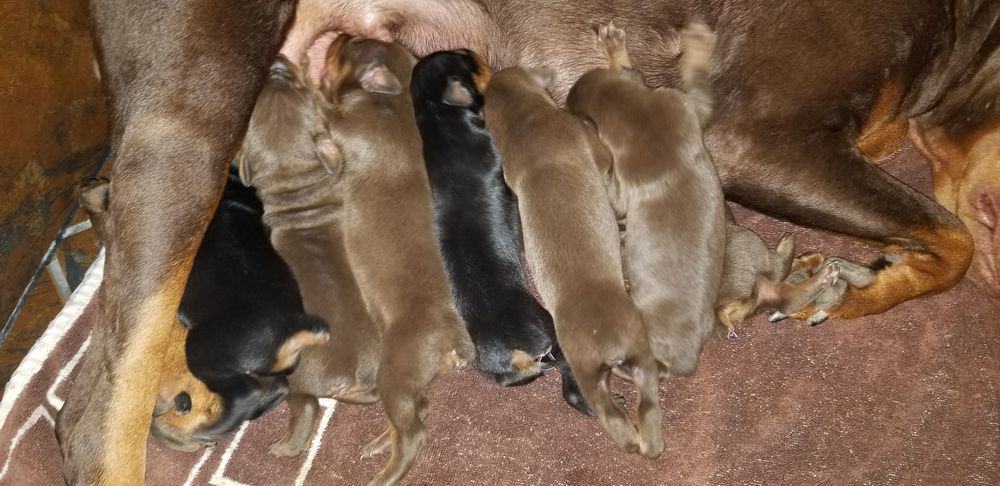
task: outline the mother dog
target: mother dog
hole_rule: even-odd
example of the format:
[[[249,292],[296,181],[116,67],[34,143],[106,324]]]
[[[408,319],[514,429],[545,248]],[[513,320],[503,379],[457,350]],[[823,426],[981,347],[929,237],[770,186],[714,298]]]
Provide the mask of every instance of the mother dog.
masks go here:
[[[297,7],[293,0],[91,0],[98,50],[113,109],[111,234],[107,245],[106,278],[99,295],[100,325],[57,424],[69,483],[136,484],[144,478],[145,446],[162,359],[193,256],[221,192],[227,166],[239,144],[267,70],[279,49],[295,61],[320,53],[338,32],[399,41],[421,56],[435,50],[467,47],[483,53],[496,69],[515,64],[553,67],[558,73],[553,93],[561,101],[577,76],[601,63],[592,45],[592,26],[613,20],[628,29],[637,67],[657,86],[676,82],[676,28],[696,14],[711,24],[719,38],[713,89],[718,97],[717,118],[707,136],[728,198],[801,224],[847,233],[878,244],[890,256],[879,262],[876,281],[864,289],[853,289],[831,316],[849,318],[883,311],[905,300],[952,287],[973,263],[970,276],[996,295],[1000,288],[996,238],[1000,185],[1000,72],[1000,3],[993,0],[845,0],[824,2],[729,0],[302,0]],[[908,133],[932,160],[937,198],[946,208],[918,194],[871,164],[870,159],[892,151]]]

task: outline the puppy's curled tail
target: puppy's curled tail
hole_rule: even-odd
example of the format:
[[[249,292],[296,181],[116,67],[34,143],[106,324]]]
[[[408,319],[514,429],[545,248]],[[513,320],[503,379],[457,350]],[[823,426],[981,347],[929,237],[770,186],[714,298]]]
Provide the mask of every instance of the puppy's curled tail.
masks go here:
[[[683,87],[693,105],[701,126],[706,127],[711,118],[714,108],[714,99],[712,94],[710,77],[712,56],[716,41],[716,35],[707,24],[697,20],[689,24],[681,30],[682,54],[680,60],[680,68],[682,77]]]

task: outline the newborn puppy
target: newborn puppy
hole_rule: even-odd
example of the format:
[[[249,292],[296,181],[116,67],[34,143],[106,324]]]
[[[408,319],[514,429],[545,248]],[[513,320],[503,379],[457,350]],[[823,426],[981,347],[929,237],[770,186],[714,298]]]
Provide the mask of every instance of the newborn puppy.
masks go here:
[[[524,233],[524,248],[541,296],[553,312],[556,332],[584,395],[611,436],[625,450],[654,458],[662,453],[661,413],[658,397],[658,373],[640,313],[626,291],[622,271],[617,222],[597,167],[607,170],[611,154],[579,119],[559,109],[545,90],[554,75],[548,71],[511,68],[499,72],[489,83],[484,110],[485,120],[503,160],[503,175],[517,197]],[[614,367],[630,378],[639,389],[638,431],[625,409],[612,398],[609,381]]]
[[[613,154],[608,187],[617,216],[625,221],[624,263],[630,280],[631,296],[639,308],[648,331],[651,348],[664,374],[689,374],[696,368],[701,345],[716,323],[714,312],[725,252],[725,208],[719,179],[702,137],[702,128],[711,111],[708,75],[710,53],[714,44],[714,35],[703,25],[697,24],[682,32],[684,48],[680,61],[687,93],[674,89],[651,89],[644,84],[640,73],[633,69],[623,32],[610,25],[599,30],[598,43],[607,56],[610,69],[597,69],[582,76],[571,90],[567,103],[571,111],[587,120]]]
[[[555,346],[555,331],[551,316],[532,296],[521,259],[520,223],[514,197],[504,182],[500,158],[482,119],[483,92],[490,76],[489,68],[479,55],[467,50],[434,53],[421,60],[414,69],[411,92],[423,146],[423,153],[434,199],[436,231],[455,301],[476,349],[475,368],[503,385],[524,384],[542,373],[539,361]],[[592,413],[586,406],[571,375],[564,373],[564,396],[569,404],[587,413]],[[557,350],[561,368],[566,371],[565,360]]]
[[[829,257],[824,259],[820,253],[808,253],[796,259],[792,266],[791,272],[781,285],[795,287],[809,286],[811,282],[819,280],[824,282],[803,305],[793,306],[787,311],[776,309],[770,316],[771,322],[777,322],[791,315],[805,319],[813,326],[819,325],[827,320],[829,316],[826,311],[839,305],[846,294],[849,285],[858,288],[866,288],[875,278],[875,271],[871,268],[854,263],[839,257]],[[814,312],[810,314],[801,311],[808,304]],[[833,279],[827,280],[831,274]]]
[[[342,36],[329,48],[321,90],[332,106],[328,116],[331,138],[329,160],[334,171],[340,173],[343,203],[342,225],[348,262],[352,268],[366,306],[381,329],[382,348],[376,386],[390,424],[387,431],[364,448],[363,457],[370,457],[391,447],[391,459],[370,484],[397,483],[413,465],[425,437],[424,418],[428,410],[427,387],[439,375],[460,361],[474,358],[474,350],[454,304],[434,232],[431,192],[421,154],[421,144],[408,91],[415,58],[399,45]]]
[[[370,403],[377,400],[376,379],[381,346],[377,326],[369,316],[347,259],[343,231],[342,171],[338,169],[335,151],[323,111],[328,106],[317,90],[308,85],[300,69],[279,55],[258,98],[243,146],[237,158],[242,181],[255,187],[264,207],[264,221],[271,230],[271,242],[290,267],[298,282],[305,310],[324,319],[329,325],[331,338],[328,343],[303,349],[299,366],[289,377],[289,396],[290,424],[283,438],[272,446],[271,453],[280,456],[295,456],[309,445],[317,424],[319,405],[317,397],[329,397],[352,403]]]
[[[198,251],[180,305],[179,320],[187,332],[174,333],[177,345],[170,366],[164,370],[152,428],[153,435],[172,448],[189,451],[215,442],[243,422],[257,417],[280,403],[287,391],[286,375],[295,367],[302,347],[328,340],[327,326],[322,320],[304,313],[294,276],[269,243],[262,219],[262,207],[253,190],[242,185],[232,171],[228,176],[222,199]],[[109,232],[103,212],[111,195],[109,183],[96,182],[86,188],[82,197],[84,207],[91,215],[100,235]]]

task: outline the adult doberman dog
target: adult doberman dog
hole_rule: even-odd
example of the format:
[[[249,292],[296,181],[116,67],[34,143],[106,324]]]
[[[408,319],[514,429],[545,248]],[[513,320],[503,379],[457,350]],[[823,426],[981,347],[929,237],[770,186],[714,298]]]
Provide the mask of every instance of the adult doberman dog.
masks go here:
[[[320,57],[337,32],[398,41],[420,55],[443,49],[472,48],[497,69],[513,65],[552,67],[558,73],[552,92],[560,102],[578,75],[602,64],[593,46],[592,26],[612,21],[628,29],[637,66],[654,86],[676,84],[677,27],[698,15],[719,33],[712,87],[718,97],[717,118],[706,136],[728,198],[798,223],[856,236],[880,245],[889,256],[878,263],[877,279],[864,289],[852,289],[832,317],[849,318],[883,311],[905,300],[952,287],[975,259],[973,278],[995,291],[999,286],[996,245],[1000,126],[1000,24],[1000,3],[993,0],[845,0],[834,2],[723,0],[301,0],[267,0],[91,0],[103,77],[113,104],[111,233],[107,247],[106,279],[99,295],[99,327],[57,425],[70,483],[135,484],[143,480],[146,438],[168,335],[195,251],[220,195],[227,167],[243,135],[258,91],[279,49],[294,61]],[[934,163],[938,195],[959,217],[884,173],[869,160],[895,148],[908,131]],[[318,75],[323,63],[312,62],[313,75]]]

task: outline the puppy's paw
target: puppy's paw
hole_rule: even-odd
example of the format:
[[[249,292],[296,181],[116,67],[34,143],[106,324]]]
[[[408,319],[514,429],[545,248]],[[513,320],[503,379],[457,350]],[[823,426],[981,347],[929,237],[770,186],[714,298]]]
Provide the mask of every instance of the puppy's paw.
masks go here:
[[[810,326],[817,326],[823,323],[829,318],[829,314],[825,310],[820,310],[808,318],[808,322]]]
[[[295,457],[302,453],[306,448],[306,444],[294,444],[283,439],[271,445],[269,452],[276,457]]]
[[[598,29],[597,42],[599,51],[603,52],[611,69],[630,69],[633,67],[630,56],[626,47],[626,36],[625,31],[615,26],[612,21],[609,24]]]
[[[384,433],[370,442],[362,448],[361,459],[369,459],[388,452],[391,447],[391,432],[387,429]]]

